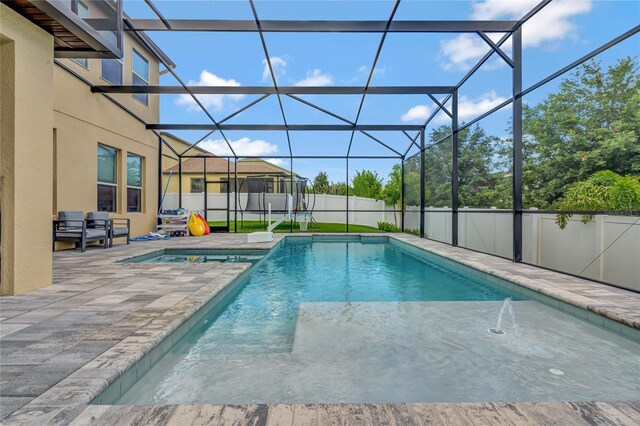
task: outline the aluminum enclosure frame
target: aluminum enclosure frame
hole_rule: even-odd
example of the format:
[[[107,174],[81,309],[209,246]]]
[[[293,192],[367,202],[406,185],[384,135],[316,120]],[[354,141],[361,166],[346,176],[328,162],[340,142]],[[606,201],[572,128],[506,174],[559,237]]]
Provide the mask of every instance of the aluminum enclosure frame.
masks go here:
[[[244,32],[260,34],[273,85],[264,87],[254,86],[195,86],[186,84],[172,71],[181,86],[92,86],[92,92],[107,95],[113,93],[189,94],[211,120],[212,124],[145,123],[148,130],[208,130],[208,134],[182,152],[178,152],[159,136],[161,150],[168,146],[179,162],[179,199],[182,206],[182,159],[215,157],[205,155],[187,155],[190,150],[215,132],[220,132],[233,155],[216,157],[235,160],[260,157],[236,155],[223,131],[286,131],[289,148],[289,156],[269,156],[273,158],[289,159],[293,179],[293,159],[345,159],[346,177],[348,184],[350,159],[399,159],[402,171],[401,212],[405,212],[405,187],[404,176],[405,162],[411,149],[417,147],[420,160],[420,236],[425,238],[425,183],[428,173],[425,169],[425,154],[430,148],[451,138],[452,162],[452,206],[450,214],[452,218],[451,245],[458,245],[458,187],[459,133],[508,105],[512,103],[513,137],[512,209],[494,210],[498,214],[513,214],[513,262],[522,262],[522,239],[523,193],[522,170],[523,162],[522,97],[600,53],[640,32],[640,24],[526,89],[522,88],[522,26],[552,1],[542,0],[519,21],[394,21],[394,15],[400,1],[396,1],[389,19],[385,21],[332,21],[260,20],[252,0],[249,0],[255,20],[243,20],[165,19],[150,0],[145,0],[159,19],[126,19],[124,30],[131,33],[184,31],[189,32]],[[366,86],[295,87],[277,85],[263,33],[379,33],[382,35]],[[387,33],[475,33],[490,49],[457,84],[450,86],[369,86]],[[512,69],[512,97],[467,123],[459,123],[458,91],[495,53]],[[370,95],[424,95],[434,103],[436,109],[422,125],[378,124],[374,125],[358,123],[365,96]],[[351,140],[345,156],[297,156],[292,152],[289,131],[352,131]],[[197,99],[197,94],[254,94],[263,96],[218,122]],[[224,124],[233,117],[272,95],[277,95],[284,124]],[[355,120],[348,119],[296,96],[307,94],[348,94],[363,95]],[[343,125],[288,124],[280,96],[285,96],[340,120]],[[391,152],[389,156],[362,156],[350,155],[354,132],[360,132]],[[430,145],[425,144],[426,127],[441,110],[451,118],[451,133]],[[368,131],[402,132],[408,139],[407,150],[396,150]],[[502,47],[510,39],[512,46],[511,57],[505,53]],[[349,230],[349,193],[346,200],[346,229]],[[489,37],[490,33],[503,33],[498,42]],[[404,232],[405,218],[403,213],[401,220],[401,228]],[[234,177],[237,189],[238,175],[236,167]],[[442,100],[433,95],[446,95]],[[472,208],[464,212],[475,212]],[[409,132],[416,132],[413,137]]]

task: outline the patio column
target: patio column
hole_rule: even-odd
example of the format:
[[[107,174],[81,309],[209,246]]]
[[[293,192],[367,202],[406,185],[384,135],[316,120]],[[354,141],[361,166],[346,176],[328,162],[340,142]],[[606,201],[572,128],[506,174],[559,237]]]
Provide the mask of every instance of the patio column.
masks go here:
[[[425,237],[425,228],[424,213],[426,200],[425,193],[425,181],[426,177],[425,168],[425,130],[424,128],[420,130],[420,202],[419,219],[419,223],[420,237],[423,238]]]
[[[294,182],[293,175],[293,158],[290,154],[289,160],[290,158],[290,189],[291,197],[292,201],[293,199],[294,194],[297,194],[297,179],[296,182],[296,190],[294,193],[293,182]],[[290,233],[294,232],[293,231],[293,223],[294,221],[291,217],[289,221],[290,223]],[[291,206],[291,207],[292,212],[295,207],[296,206]]]
[[[203,157],[203,167],[204,185],[204,189],[203,187],[204,193],[204,215],[205,221],[208,221],[208,199],[207,201],[208,196],[208,192],[207,187],[208,187],[207,180],[207,172],[206,163],[207,157]]]
[[[240,194],[238,186],[238,157],[234,155],[234,192],[235,196],[234,205],[234,233],[237,233],[237,218],[238,206]]]
[[[162,137],[158,135],[158,161],[157,168],[158,166],[157,174],[158,180],[157,191],[158,201],[157,206],[158,214],[160,214],[162,206],[163,186],[163,166],[162,168],[163,162],[163,144]],[[154,231],[158,223],[157,219],[155,224],[154,222]]]
[[[458,216],[459,202],[458,186],[459,178],[459,156],[458,111],[458,90],[456,89],[452,95],[452,103],[451,107],[452,121],[452,180],[451,184],[452,194],[452,245],[457,246],[458,244],[458,230],[459,214]]]
[[[513,46],[513,60],[514,64],[512,77],[513,83],[513,136],[513,189],[512,193],[513,199],[513,262],[521,262],[522,260],[523,198],[522,189],[523,184],[522,179],[523,150],[522,131],[522,99],[521,95],[522,87],[522,45],[521,28],[517,28],[512,34]]]
[[[345,180],[346,186],[346,231],[348,234],[349,230],[349,158],[347,154],[346,161],[346,182]]]
[[[178,185],[178,189],[179,201],[178,199],[179,208],[182,208],[182,180],[182,156],[179,156],[178,173],[178,178],[179,180]]]
[[[403,156],[401,159],[401,216],[401,231],[404,232],[405,230],[405,194],[404,179],[405,167],[404,162],[405,164],[405,159]],[[394,210],[396,207],[398,206],[394,206]]]
[[[0,4],[0,119],[0,164],[1,262],[0,295],[15,295],[51,285],[52,280],[52,213],[55,208],[53,200],[54,131],[53,98],[53,37],[4,5]]]

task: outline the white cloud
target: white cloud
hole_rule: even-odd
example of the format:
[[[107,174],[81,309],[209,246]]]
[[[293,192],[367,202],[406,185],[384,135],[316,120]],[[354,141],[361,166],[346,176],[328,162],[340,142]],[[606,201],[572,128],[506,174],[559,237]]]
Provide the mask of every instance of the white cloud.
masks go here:
[[[493,91],[492,91],[482,95],[482,96],[476,99],[470,99],[465,96],[460,96],[458,107],[458,115],[460,120],[468,120],[474,118],[487,111],[499,105],[507,100],[507,98],[499,96]]]
[[[295,83],[295,86],[326,86],[332,84],[334,80],[332,76],[328,73],[324,73],[319,69],[317,68],[312,71],[307,71],[305,78]]]
[[[280,167],[282,167],[286,164],[285,163],[284,159],[272,158],[268,158],[264,160],[266,161]]]
[[[592,2],[589,0],[558,0],[551,3],[537,14],[523,26],[523,47],[535,47],[547,41],[560,40],[569,37],[574,37],[578,26],[568,18],[576,15],[589,13],[592,8]]]
[[[577,15],[589,13],[592,8],[592,0],[555,0],[546,6],[529,20],[523,27],[523,47],[537,47],[543,44],[576,36],[577,25],[570,19]],[[455,38],[441,42],[441,52],[448,60],[441,65],[446,69],[458,69],[467,70],[489,50],[488,45],[477,36],[469,34],[462,34]],[[478,20],[509,19],[514,20],[522,18],[525,14],[538,4],[539,0],[487,0],[474,3],[471,19]],[[501,47],[505,50],[510,50],[510,39]],[[502,36],[498,34],[489,35],[495,42]]]
[[[507,98],[499,96],[493,91],[484,94],[480,97],[475,99],[470,99],[464,95],[459,98],[458,109],[459,121],[467,121],[474,118],[506,101]],[[400,117],[403,122],[420,121],[424,121],[435,111],[427,105],[416,105],[408,110],[408,111]],[[451,118],[441,110],[434,118],[434,124],[451,124]],[[450,102],[446,106],[450,111]]]
[[[471,18],[475,20],[491,20],[503,17],[507,17],[510,19],[519,19],[535,7],[539,2],[539,0],[484,0],[484,1],[473,3],[473,12]]]
[[[458,116],[460,122],[469,120],[475,118],[484,113],[506,101],[507,98],[499,96],[493,91],[490,91],[475,99],[470,99],[465,96],[460,96],[458,104]],[[451,123],[450,118],[447,114],[442,114],[435,117],[434,122],[441,124]]]
[[[357,69],[357,73],[362,75],[366,77],[369,75],[371,67],[369,66],[362,65]],[[386,68],[384,67],[379,67],[377,66],[374,71],[374,76],[378,76],[383,77],[386,75]]]
[[[276,76],[283,76],[286,72],[287,62],[285,57],[277,56],[270,57],[271,65]],[[263,58],[262,63],[264,67],[263,69],[262,78],[263,81],[271,81],[271,74],[267,60]]]
[[[350,83],[365,83],[369,75],[370,71],[370,66],[363,65],[358,67],[355,75],[351,78]],[[386,67],[377,67],[374,71],[374,76],[381,78],[385,77],[386,73]]]
[[[200,74],[200,79],[197,81],[189,80],[188,85],[193,86],[242,86],[239,82],[233,79],[225,79],[210,72],[205,69]],[[207,108],[212,108],[215,110],[221,110],[225,105],[225,101],[229,100],[233,101],[241,99],[245,96],[243,95],[196,95],[200,102]],[[188,94],[183,94],[178,97],[176,103],[179,105],[187,105],[189,110],[196,111],[200,109],[194,99]]]
[[[453,39],[441,41],[441,53],[446,57],[448,61],[442,64],[443,68],[447,70],[454,68],[466,71],[471,68],[470,62],[475,62],[486,53],[489,51],[489,46],[476,35],[469,34],[465,33],[460,35]]]
[[[424,121],[429,117],[432,112],[431,108],[426,105],[416,105],[408,110],[406,113],[401,116],[401,120],[404,122],[419,121],[417,120]]]
[[[278,146],[263,140],[252,140],[247,137],[243,137],[236,140],[230,140],[229,143],[237,155],[242,156],[255,156],[274,155],[278,150]],[[197,145],[200,147],[216,155],[224,156],[233,155],[224,139],[208,139]]]

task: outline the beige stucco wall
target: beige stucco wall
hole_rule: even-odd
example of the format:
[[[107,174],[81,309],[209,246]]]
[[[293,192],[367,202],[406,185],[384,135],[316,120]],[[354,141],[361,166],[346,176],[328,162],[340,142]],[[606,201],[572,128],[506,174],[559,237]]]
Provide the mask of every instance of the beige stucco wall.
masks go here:
[[[123,68],[123,85],[132,85],[132,53],[134,48],[149,61],[149,71],[150,85],[159,85],[159,62],[138,43],[126,33],[123,36],[124,49]],[[149,106],[145,105],[135,98],[130,94],[112,94],[111,96],[145,121],[149,123],[159,123],[159,95],[148,94],[149,102]],[[95,85],[109,85],[110,83],[101,78],[101,59],[88,59],[88,69],[70,59],[58,59],[60,63],[72,70],[79,75]]]
[[[97,207],[97,145],[101,144],[118,149],[118,176],[117,213],[112,213],[112,217],[127,217],[131,219],[132,236],[144,234],[151,230],[154,223],[157,206],[157,193],[158,137],[152,132],[146,130],[143,124],[102,95],[92,94],[86,84],[57,65],[54,70],[55,101],[54,106],[54,124],[56,131],[55,151],[56,184],[53,207],[50,213],[56,215],[58,211],[66,210],[95,211]],[[135,154],[143,157],[143,205],[141,213],[128,213],[126,206],[126,161],[127,153]]]
[[[88,85],[61,67],[54,66],[55,101],[54,107],[55,145],[55,186],[52,213],[55,217],[58,211],[66,210],[95,211],[97,207],[97,145],[101,144],[118,149],[118,176],[117,211],[111,217],[125,217],[131,220],[132,236],[142,235],[152,230],[157,209],[157,196],[158,138],[156,134],[145,129],[144,124],[102,95],[91,93]],[[126,186],[126,164],[127,152],[143,157],[143,198],[142,213],[127,213]],[[134,48],[149,61],[149,84],[159,85],[159,62],[126,32],[124,36],[123,85],[132,85],[132,55]],[[127,93],[110,95],[137,116],[149,123],[157,123],[159,119],[159,95],[149,95],[149,104],[145,105]],[[110,84],[101,78],[101,60],[89,59],[87,68],[69,59],[59,59],[60,63],[93,84],[99,85]],[[69,244],[59,243],[57,248],[69,247]],[[124,241],[116,239],[115,243]]]
[[[0,152],[2,226],[2,248],[0,293],[4,295],[19,294],[50,285],[52,278],[51,230],[52,177],[53,155],[52,141],[53,113],[53,37],[0,3],[0,33],[2,37],[2,112]]]

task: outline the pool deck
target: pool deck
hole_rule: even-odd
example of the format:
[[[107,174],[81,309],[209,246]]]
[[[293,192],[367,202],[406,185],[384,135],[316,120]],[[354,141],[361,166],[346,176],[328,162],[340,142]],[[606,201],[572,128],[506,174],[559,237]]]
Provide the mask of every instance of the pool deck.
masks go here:
[[[151,263],[123,264],[119,260],[166,248],[271,248],[284,236],[280,233],[272,243],[246,244],[246,234],[218,234],[201,238],[187,238],[117,245],[110,249],[90,248],[83,254],[76,250],[55,252],[54,257],[53,285],[24,295],[0,298],[0,423],[12,424],[341,424],[640,424],[640,394],[637,401],[576,403],[566,402],[529,403],[391,404],[228,405],[130,406],[88,405],[91,400],[105,389],[248,268],[249,264],[155,264]],[[633,339],[640,333],[640,294],[635,293],[487,255],[403,234],[384,234],[396,239],[517,283],[529,289],[587,310],[607,327],[634,333]]]

